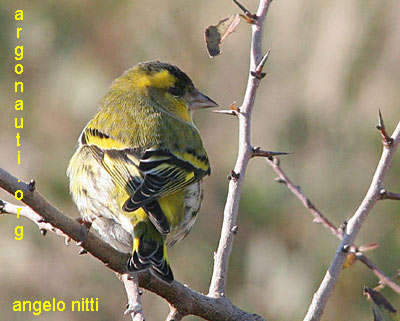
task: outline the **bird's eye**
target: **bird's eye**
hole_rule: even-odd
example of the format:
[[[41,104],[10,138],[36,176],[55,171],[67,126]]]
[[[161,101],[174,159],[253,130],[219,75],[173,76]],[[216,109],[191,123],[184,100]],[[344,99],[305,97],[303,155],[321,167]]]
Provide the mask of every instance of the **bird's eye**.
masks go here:
[[[168,90],[169,93],[174,96],[178,97],[182,97],[183,95],[183,89],[179,87],[175,86],[174,87],[170,87]]]

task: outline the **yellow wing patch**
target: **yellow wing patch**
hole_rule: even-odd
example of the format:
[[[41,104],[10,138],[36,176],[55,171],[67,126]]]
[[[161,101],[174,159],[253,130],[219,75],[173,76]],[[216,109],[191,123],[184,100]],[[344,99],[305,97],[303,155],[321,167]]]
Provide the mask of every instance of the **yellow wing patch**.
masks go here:
[[[141,173],[135,165],[128,163],[121,158],[112,157],[107,153],[105,153],[102,161],[103,167],[107,170],[114,180],[120,187],[125,189],[128,188],[127,193],[133,193],[135,188],[131,183],[132,177],[137,177],[141,179]]]
[[[93,145],[95,145],[102,149],[124,149],[128,147],[129,146],[127,146],[121,142],[109,136],[98,131],[98,130],[87,127],[82,134],[86,144]]]
[[[204,171],[208,171],[210,167],[208,162],[203,159],[202,159],[191,153],[183,153],[178,151],[174,151],[174,154],[180,158],[181,159],[186,161],[190,163],[195,167]]]

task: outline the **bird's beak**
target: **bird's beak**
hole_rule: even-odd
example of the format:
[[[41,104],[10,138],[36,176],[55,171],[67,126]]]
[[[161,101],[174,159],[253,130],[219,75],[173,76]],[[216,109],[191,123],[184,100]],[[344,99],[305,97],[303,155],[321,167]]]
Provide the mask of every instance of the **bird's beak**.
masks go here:
[[[188,106],[189,110],[194,110],[202,108],[213,107],[217,107],[218,105],[217,103],[210,98],[200,92],[196,89],[195,90],[189,97],[187,97]]]

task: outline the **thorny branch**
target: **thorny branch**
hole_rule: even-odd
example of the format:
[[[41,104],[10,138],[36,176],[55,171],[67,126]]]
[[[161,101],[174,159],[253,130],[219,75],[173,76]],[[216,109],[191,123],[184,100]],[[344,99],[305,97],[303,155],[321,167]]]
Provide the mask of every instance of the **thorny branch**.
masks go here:
[[[294,184],[290,179],[283,171],[280,166],[279,160],[278,158],[268,159],[267,160],[277,174],[278,174],[277,182],[285,184],[290,191],[302,202],[305,207],[309,209],[310,213],[314,216],[313,222],[322,224],[322,225],[330,230],[333,234],[341,239],[343,231],[339,228],[336,228],[333,223],[330,222],[315,206],[308,197],[305,196],[300,189],[300,187]]]
[[[237,1],[232,0],[241,8],[252,24],[252,37],[249,78],[243,102],[238,110],[215,111],[221,113],[237,116],[239,121],[239,152],[235,166],[231,173],[227,200],[224,211],[224,218],[219,245],[214,260],[214,268],[208,296],[199,293],[176,281],[169,285],[154,277],[146,271],[131,275],[127,274],[126,267],[127,254],[119,252],[90,232],[83,240],[84,228],[50,204],[36,191],[34,182],[22,183],[0,168],[0,186],[12,194],[18,189],[23,190],[24,194],[23,202],[28,205],[23,207],[0,201],[0,213],[21,215],[35,222],[44,236],[49,230],[68,239],[74,239],[88,252],[100,260],[109,268],[120,274],[128,296],[128,303],[125,314],[131,314],[133,320],[144,320],[140,299],[140,286],[158,294],[170,303],[170,312],[166,321],[177,321],[190,314],[197,315],[209,320],[263,320],[260,316],[242,311],[231,303],[225,295],[228,261],[237,227],[236,222],[242,183],[248,162],[253,157],[259,156],[268,158],[287,153],[265,151],[258,148],[253,148],[250,142],[250,134],[251,116],[257,89],[264,75],[263,68],[270,51],[262,57],[261,44],[263,24],[272,0],[261,0],[256,14],[252,14]],[[388,192],[382,188],[382,183],[391,163],[393,155],[400,142],[400,122],[397,126],[392,137],[388,135],[380,112],[377,128],[381,134],[384,147],[382,156],[368,192],[359,208],[344,228],[337,228],[330,222],[286,175],[281,169],[277,158],[268,160],[279,176],[279,182],[284,183],[314,215],[314,222],[321,223],[342,241],[320,287],[316,293],[304,320],[319,320],[323,312],[327,300],[336,283],[339,274],[347,255],[344,250],[352,245],[360,228],[377,200],[391,199],[400,200],[400,194]],[[400,294],[400,287],[362,253],[355,254],[359,260],[369,267],[380,280],[380,284],[386,284]]]
[[[381,199],[381,195],[382,185],[389,169],[395,152],[400,142],[400,122],[399,122],[392,136],[384,138],[382,154],[368,191],[359,207],[349,221],[344,232],[343,237],[338,247],[335,255],[317,291],[314,295],[312,302],[304,319],[306,321],[318,321],[321,317],[328,299],[333,289],[337,282],[339,274],[348,255],[342,249],[353,245],[356,237],[360,229],[377,201]],[[383,136],[386,131],[382,122],[380,122],[378,129]]]
[[[341,240],[343,239],[344,231],[347,225],[347,221],[338,228],[337,228],[319,211],[311,201],[311,200],[304,195],[299,186],[295,185],[284,172],[281,168],[278,158],[268,158],[267,160],[274,170],[279,175],[276,179],[277,182],[285,184],[292,193],[298,198],[314,217],[314,222],[319,223],[328,229]],[[399,294],[400,294],[400,286],[396,283],[359,250],[355,252],[355,258],[359,260],[372,270],[372,271],[379,279],[379,283],[382,285],[386,285]],[[384,124],[381,112],[379,111],[378,125],[376,126],[382,137],[382,143],[384,148],[391,148],[395,150],[397,146],[394,142],[399,140],[397,133],[399,124],[392,137],[388,135]],[[379,186],[376,186],[375,194],[378,194],[377,200],[391,199],[396,200],[400,200],[400,194],[388,192],[384,188],[378,187],[383,183],[383,175],[387,170],[391,162],[391,160],[384,164],[386,167],[381,168],[382,180],[376,182]],[[322,314],[323,310],[318,311],[319,305],[318,307],[314,307],[315,315],[310,314],[310,310],[305,320],[318,320]],[[352,248],[356,249],[356,247],[348,244],[339,249],[344,253],[346,248]],[[374,177],[378,176],[378,169],[377,172]],[[342,266],[339,267],[339,273]],[[318,317],[317,313],[321,313]],[[317,298],[314,295],[314,300]]]
[[[263,25],[271,0],[261,0],[256,14],[252,15],[243,6],[239,6],[246,14],[254,19],[252,26],[252,39],[250,57],[250,69],[246,91],[242,105],[237,113],[239,124],[239,147],[238,154],[235,166],[230,177],[235,179],[230,179],[227,199],[224,210],[224,216],[220,239],[217,251],[214,256],[214,266],[213,273],[209,290],[209,295],[214,298],[221,298],[225,297],[225,292],[229,258],[232,248],[242,184],[247,165],[250,159],[253,155],[253,148],[250,142],[251,115],[254,104],[257,89],[260,83],[262,66],[265,62],[266,57],[263,62],[261,42],[262,38]],[[239,2],[235,1],[236,5]]]
[[[279,183],[285,184],[288,188],[302,203],[310,212],[314,217],[313,222],[321,224],[332,232],[332,234],[339,238],[341,240],[343,236],[343,231],[347,223],[343,224],[338,228],[332,223],[322,214],[305,194],[301,190],[299,186],[294,184],[280,166],[279,158],[275,158],[271,159],[266,159],[272,167],[274,171],[279,175],[275,180]],[[361,247],[355,254],[355,258],[359,260],[372,270],[372,271],[379,279],[380,284],[384,284],[391,288],[400,295],[400,286],[396,283],[378,267],[369,259],[362,253]]]
[[[214,261],[214,269],[208,297],[192,290],[175,281],[171,285],[167,285],[161,281],[153,277],[147,272],[138,273],[140,286],[150,290],[165,298],[171,305],[171,312],[167,320],[173,317],[178,320],[189,314],[194,314],[209,320],[263,320],[260,316],[244,312],[232,304],[225,296],[225,289],[229,256],[232,248],[233,236],[237,228],[236,223],[241,187],[248,161],[255,156],[270,156],[283,154],[258,150],[254,150],[250,143],[250,118],[255,98],[256,91],[261,79],[266,75],[262,70],[269,53],[262,56],[261,45],[263,24],[270,4],[273,0],[261,0],[256,14],[252,14],[237,1],[233,1],[243,10],[252,27],[252,38],[250,60],[250,69],[246,93],[241,107],[228,113],[239,117],[239,153],[235,168],[232,172],[226,206],[224,212],[224,219],[219,246]],[[121,274],[127,273],[125,265],[128,256],[117,251],[91,233],[87,234],[82,242],[82,237],[85,233],[84,228],[59,211],[45,200],[42,196],[35,191],[29,189],[30,185],[20,183],[16,184],[16,179],[0,168],[0,186],[12,193],[17,189],[24,189],[23,201],[33,209],[33,213],[38,213],[43,218],[32,217],[33,221],[37,223],[42,230],[60,230],[64,234],[78,242],[85,250],[105,263],[108,267]],[[131,313],[132,317],[141,315],[130,304],[139,298],[131,298],[128,292],[129,303],[126,313]],[[133,280],[123,276],[124,284],[128,291],[134,284]],[[7,204],[8,208],[13,205]],[[24,211],[29,212],[27,207]]]
[[[358,256],[357,254],[357,259],[364,263],[367,267],[368,266],[379,279],[379,283],[382,285],[385,285],[389,287],[395,291],[396,293],[400,294],[400,286],[396,283],[388,276],[377,266],[368,258],[363,254],[361,252]]]
[[[61,212],[46,200],[35,190],[29,190],[29,184],[21,182],[4,170],[0,168],[0,186],[14,196],[16,190],[21,190],[24,196],[22,200],[28,207],[22,207],[19,214],[31,219],[43,229],[53,231],[62,231],[61,235],[69,238],[77,242],[89,253],[101,261],[110,269],[122,275],[127,275],[126,264],[130,254],[120,252],[115,249],[91,232],[87,233],[86,228],[82,226],[70,217]],[[176,281],[170,285],[153,276],[147,271],[137,273],[139,281],[139,286],[155,293],[164,298],[179,311],[182,316],[191,314],[199,316],[207,320],[232,320],[236,321],[245,320],[263,321],[264,319],[255,314],[246,312],[233,305],[227,298],[218,299],[207,296],[195,291],[184,285]],[[17,212],[13,205],[2,201],[3,207],[0,206],[0,213],[16,214]],[[81,238],[85,235],[84,239]]]
[[[400,200],[400,193],[395,193],[389,192],[384,189],[381,189],[380,194],[382,200]]]

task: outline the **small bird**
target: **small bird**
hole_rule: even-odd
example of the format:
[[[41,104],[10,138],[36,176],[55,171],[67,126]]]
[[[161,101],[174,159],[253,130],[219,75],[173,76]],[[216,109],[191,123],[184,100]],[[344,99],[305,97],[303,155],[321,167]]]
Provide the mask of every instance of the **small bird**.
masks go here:
[[[78,140],[79,144],[69,163],[67,174],[70,181],[70,193],[80,212],[83,221],[91,225],[105,241],[120,251],[132,253],[127,265],[129,271],[138,271],[148,269],[162,280],[171,283],[174,278],[168,261],[166,247],[174,244],[182,239],[190,232],[202,202],[203,195],[202,178],[210,173],[209,160],[200,135],[192,120],[192,111],[201,108],[218,106],[214,101],[197,90],[188,76],[177,67],[170,64],[156,61],[140,63],[127,71],[113,82],[107,94],[102,98],[98,112],[89,122],[83,130]]]

